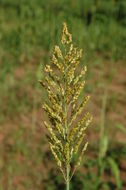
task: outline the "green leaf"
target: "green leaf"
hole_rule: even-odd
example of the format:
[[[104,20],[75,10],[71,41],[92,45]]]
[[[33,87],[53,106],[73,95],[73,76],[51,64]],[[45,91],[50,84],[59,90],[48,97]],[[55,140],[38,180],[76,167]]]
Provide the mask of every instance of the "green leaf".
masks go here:
[[[108,184],[106,183],[102,185],[103,189],[104,190],[110,190],[110,188]]]
[[[113,158],[109,157],[107,158],[109,159],[107,159],[110,166],[112,172],[115,178],[118,189],[122,188],[121,187],[120,173],[118,166],[116,162]]]
[[[108,146],[108,137],[109,136],[105,135],[102,140],[101,143],[101,147],[100,154],[102,158],[104,158],[106,154]]]
[[[126,134],[126,129],[123,125],[118,123],[116,126],[116,128],[117,128],[122,132],[125,134]]]

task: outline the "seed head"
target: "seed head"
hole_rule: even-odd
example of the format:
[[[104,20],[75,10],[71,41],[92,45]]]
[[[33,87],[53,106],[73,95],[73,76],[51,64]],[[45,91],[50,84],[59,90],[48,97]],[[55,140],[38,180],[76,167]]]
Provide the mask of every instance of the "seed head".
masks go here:
[[[80,104],[78,106],[78,99],[85,86],[85,81],[84,79],[87,68],[85,65],[80,72],[81,73],[76,72],[82,56],[82,50],[74,46],[72,42],[72,35],[68,31],[66,23],[63,23],[62,35],[61,40],[62,48],[56,45],[52,54],[51,59],[51,63],[45,66],[45,77],[44,81],[39,81],[40,83],[47,93],[47,101],[43,105],[43,110],[47,113],[49,120],[44,122],[44,124],[49,134],[48,137],[51,151],[60,169],[63,174],[65,181],[66,179],[66,175],[67,167],[68,165],[71,171],[70,163],[74,163],[74,169],[71,173],[71,178],[74,173],[76,168],[80,165],[83,155],[87,147],[88,143],[84,143],[86,135],[86,130],[92,120],[92,116],[87,112],[83,114],[84,109],[90,97],[89,95],[85,96]]]

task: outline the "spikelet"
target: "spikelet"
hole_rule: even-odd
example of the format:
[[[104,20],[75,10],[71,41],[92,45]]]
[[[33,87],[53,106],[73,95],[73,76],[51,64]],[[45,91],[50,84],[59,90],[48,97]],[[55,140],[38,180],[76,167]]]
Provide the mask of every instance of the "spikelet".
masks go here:
[[[61,142],[56,136],[51,127],[45,120],[44,122],[45,126],[48,130],[50,134],[52,141],[53,139],[55,144],[59,144],[62,150],[63,150],[63,148]]]
[[[53,71],[50,66],[51,65],[46,65],[44,70],[46,71],[44,72],[50,73],[54,72]]]
[[[72,42],[72,36],[68,31],[66,23],[63,23],[63,28],[62,33],[61,42],[63,45],[68,44]]]
[[[88,145],[88,141],[83,147],[83,148],[77,162],[75,166],[75,168],[79,166],[80,166],[84,152],[86,151]]]
[[[74,146],[73,153],[76,154],[77,153],[82,142],[85,136],[85,134],[82,134],[78,140],[77,142],[76,140],[75,148]]]
[[[50,66],[51,65],[46,65],[44,70],[47,74],[48,72],[48,75],[53,82],[57,83],[58,88],[59,87],[60,79],[59,77],[55,75],[55,74]]]
[[[77,82],[79,83],[75,86],[73,86],[73,91],[71,92],[72,94],[72,101],[71,99],[70,104],[76,103],[75,102],[78,98],[80,94],[84,87],[85,83],[85,81],[81,81],[83,82]]]
[[[44,103],[43,108],[47,113],[49,117],[55,119],[56,121],[61,123],[61,121],[62,121],[60,116],[55,113],[48,104]]]
[[[89,116],[89,115],[88,111],[83,117],[77,124],[75,127],[74,126],[70,132],[69,137],[69,141],[71,141],[69,142],[74,141],[74,136],[78,134],[78,132],[80,129],[81,128],[82,129],[82,125],[86,122]],[[83,129],[84,130],[87,128],[85,127]]]
[[[76,112],[74,108],[74,112],[72,112],[71,119],[70,124],[69,122],[69,126],[71,126],[73,122],[82,111],[84,107],[88,101],[90,97],[91,96],[86,96],[80,105],[76,110]]]
[[[52,62],[59,70],[63,75],[64,73],[64,68],[62,64],[60,63],[62,62],[59,62],[54,54],[52,56]]]
[[[85,65],[81,72],[79,76],[78,76],[74,79],[73,84],[76,85],[80,79],[84,76],[87,70],[87,67]]]
[[[50,143],[50,147],[51,151],[54,156],[58,166],[61,168],[62,163],[61,162],[55,150],[55,146]]]
[[[66,23],[63,23],[63,27],[61,41],[61,47],[57,45],[54,48],[51,58],[51,63],[44,68],[45,73],[45,77],[44,81],[39,81],[40,83],[47,93],[48,104],[47,101],[43,104],[43,109],[47,114],[49,119],[49,123],[45,121],[44,124],[49,133],[48,138],[50,146],[51,151],[63,175],[65,180],[67,180],[67,168],[69,167],[70,172],[73,174],[76,168],[80,165],[84,152],[87,147],[87,142],[83,147],[83,141],[86,135],[85,131],[88,126],[92,120],[92,116],[88,112],[83,114],[84,109],[90,97],[88,96],[84,97],[82,103],[77,107],[77,101],[83,89],[85,84],[84,77],[87,70],[87,66],[84,66],[80,73],[77,73],[77,68],[80,62],[82,55],[82,50],[74,46],[72,42],[72,36],[68,31]],[[72,172],[72,167],[70,167],[73,162],[75,155],[77,156],[77,160],[74,164],[74,169]],[[81,117],[79,120],[78,116]]]
[[[70,181],[73,176],[76,170],[80,165],[85,151],[86,151],[88,144],[88,142],[86,142],[83,146],[82,150],[80,154],[74,167],[73,168],[72,172],[71,170]]]
[[[63,58],[62,53],[59,47],[60,46],[55,46],[55,52],[57,56],[57,57],[62,59]]]

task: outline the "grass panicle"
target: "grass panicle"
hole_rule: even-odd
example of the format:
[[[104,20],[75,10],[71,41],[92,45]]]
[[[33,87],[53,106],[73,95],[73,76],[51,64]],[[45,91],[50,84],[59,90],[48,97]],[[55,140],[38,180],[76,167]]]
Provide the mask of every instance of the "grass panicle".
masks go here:
[[[88,126],[92,120],[92,116],[88,112],[82,115],[84,108],[88,101],[90,97],[88,96],[84,97],[81,103],[77,107],[77,101],[84,87],[85,83],[84,77],[88,67],[84,66],[79,75],[77,72],[77,69],[81,59],[82,55],[82,51],[73,45],[72,40],[72,35],[68,31],[66,23],[63,23],[63,27],[61,39],[61,43],[60,47],[56,45],[54,48],[51,58],[51,62],[50,65],[46,65],[44,70],[45,72],[45,81],[40,81],[42,87],[46,90],[48,98],[48,102],[43,103],[43,108],[48,115],[49,121],[44,122],[45,126],[48,131],[49,135],[49,142],[51,151],[56,161],[58,166],[63,174],[64,178],[66,182],[66,189],[69,190],[69,184],[70,180],[74,174],[75,171],[80,164],[84,153],[87,148],[88,142],[84,143],[84,139],[86,135],[85,131]]]

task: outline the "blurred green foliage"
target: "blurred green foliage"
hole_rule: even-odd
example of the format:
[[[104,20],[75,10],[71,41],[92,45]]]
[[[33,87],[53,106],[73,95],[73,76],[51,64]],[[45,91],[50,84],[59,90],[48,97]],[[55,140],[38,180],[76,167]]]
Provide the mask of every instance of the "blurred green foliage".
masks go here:
[[[66,21],[70,32],[73,34],[74,41],[79,47],[84,49],[84,60],[88,66],[88,74],[87,78],[90,83],[85,89],[87,93],[91,93],[107,83],[108,87],[114,77],[118,75],[117,67],[124,69],[126,56],[126,0],[45,0],[0,0],[0,143],[3,135],[4,139],[0,145],[0,171],[0,190],[4,190],[3,183],[4,174],[8,189],[11,190],[37,189],[35,190],[45,189],[49,190],[64,189],[64,185],[61,178],[57,173],[55,166],[48,168],[46,181],[43,176],[46,168],[41,168],[41,164],[46,165],[53,162],[51,155],[47,150],[43,153],[43,147],[45,143],[43,139],[42,132],[36,131],[35,127],[41,124],[41,117],[39,116],[40,121],[38,121],[38,110],[41,109],[41,91],[37,80],[43,77],[41,71],[43,65],[49,61],[49,56],[54,44],[58,44],[60,39],[62,22]],[[87,157],[84,166],[84,171],[78,172],[72,181],[71,189],[94,190],[102,189],[107,190],[119,189],[120,184],[118,168],[122,160],[126,159],[126,146],[115,145],[111,145],[112,138],[109,142],[111,146],[106,151],[106,156],[102,163],[110,163],[104,166],[106,175],[110,176],[110,172],[114,173],[118,186],[109,179],[99,181],[97,174],[98,162],[98,151],[99,140],[95,138],[96,143],[91,144],[89,148],[89,152],[97,154],[92,159]],[[114,112],[121,101],[123,106],[126,102],[126,95],[113,91],[109,96],[109,108],[106,104],[106,112],[110,111]],[[123,124],[118,121],[105,121],[105,127],[115,126],[115,130],[120,130],[124,133],[125,130]],[[100,73],[99,77],[100,81],[95,79],[97,76],[91,71],[95,68],[99,69],[96,74]],[[99,102],[97,104],[97,98],[99,101],[99,94],[96,94],[96,103],[104,113]],[[108,71],[108,76],[103,76],[107,67]],[[15,121],[17,127],[11,127]],[[124,182],[121,181],[123,189]],[[105,64],[107,60],[110,64]],[[123,108],[121,113],[125,112]],[[101,97],[104,95],[100,92]],[[110,136],[111,130],[108,131]],[[105,83],[102,82],[103,77]]]
[[[29,1],[23,0],[18,1],[0,0],[0,24],[0,38],[1,60],[5,57],[7,58],[7,52],[13,60],[17,57],[21,62],[24,57],[30,57],[37,52],[42,50],[49,51],[54,44],[59,39],[61,25],[64,20],[67,21],[68,25],[71,29],[75,40],[82,48],[85,47],[86,53],[90,52],[90,56],[94,51],[104,52],[117,59],[125,57],[126,44],[125,46],[126,34],[126,27],[125,29],[126,21],[125,17],[126,11],[126,1],[113,1],[85,0],[80,0],[76,1],[70,0],[69,1],[63,0],[60,1],[56,0],[46,0],[48,1],[34,0]]]
[[[22,111],[17,105],[21,104],[21,106],[24,102],[20,103],[20,98],[16,102],[17,96],[14,92],[24,87],[22,86],[27,84],[27,77],[36,78],[33,73],[30,75],[26,73],[25,81],[20,81],[16,87],[16,79],[13,77],[14,73],[14,68],[23,65],[28,70],[27,62],[34,60],[33,66],[34,65],[40,62],[44,63],[49,61],[49,53],[52,49],[53,45],[57,43],[60,38],[62,22],[66,21],[73,35],[74,40],[77,45],[85,50],[85,61],[89,62],[91,60],[96,59],[95,56],[98,55],[106,58],[110,60],[119,60],[125,59],[126,45],[126,16],[126,2],[122,0],[119,1],[113,0],[108,1],[104,0],[80,0],[76,1],[70,0],[69,1],[65,0],[57,1],[59,0],[47,0],[46,2],[43,0],[29,0],[31,1],[22,0],[18,1],[14,0],[1,0],[0,3],[0,94],[6,102],[9,96],[10,86],[13,90],[10,101],[18,112]],[[29,102],[26,97],[25,102],[27,108],[29,107]],[[0,107],[4,107],[1,99]],[[32,83],[36,84],[36,81],[32,79]],[[8,106],[8,111],[11,110]]]

